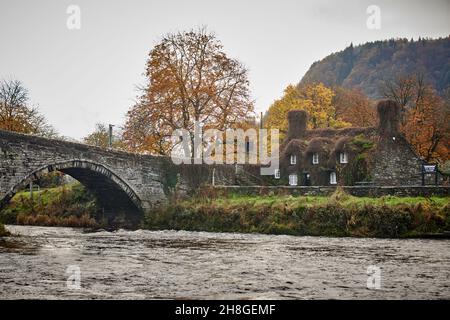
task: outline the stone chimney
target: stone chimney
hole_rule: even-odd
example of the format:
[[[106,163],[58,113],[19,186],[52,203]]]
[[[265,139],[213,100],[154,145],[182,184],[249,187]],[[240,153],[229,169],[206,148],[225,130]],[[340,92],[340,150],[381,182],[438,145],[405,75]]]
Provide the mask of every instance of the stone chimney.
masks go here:
[[[400,107],[396,101],[390,100],[383,100],[377,103],[378,120],[379,119],[378,129],[380,136],[387,138],[391,138],[396,136],[399,132],[400,125],[401,113]]]
[[[304,136],[305,130],[306,132],[307,122],[307,115],[306,111],[302,110],[293,110],[288,112],[288,132],[286,138],[289,140],[294,139],[298,139]]]

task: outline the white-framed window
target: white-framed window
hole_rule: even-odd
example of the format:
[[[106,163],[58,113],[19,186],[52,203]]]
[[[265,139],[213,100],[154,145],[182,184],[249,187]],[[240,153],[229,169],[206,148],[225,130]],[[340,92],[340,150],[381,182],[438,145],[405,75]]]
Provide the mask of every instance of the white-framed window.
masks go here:
[[[297,161],[297,159],[296,155],[291,155],[290,158],[290,163],[291,165],[295,165]]]
[[[330,184],[337,184],[337,181],[336,172],[331,172],[330,175]]]
[[[275,179],[280,179],[281,174],[280,173],[280,169],[275,169],[274,175]]]
[[[319,164],[319,155],[318,153],[314,153],[312,156],[312,164]]]
[[[348,163],[348,154],[345,152],[341,152],[340,155],[340,162],[341,164],[345,164]]]
[[[290,174],[289,177],[289,185],[294,186],[296,186],[298,181],[297,179],[297,175],[295,174]]]

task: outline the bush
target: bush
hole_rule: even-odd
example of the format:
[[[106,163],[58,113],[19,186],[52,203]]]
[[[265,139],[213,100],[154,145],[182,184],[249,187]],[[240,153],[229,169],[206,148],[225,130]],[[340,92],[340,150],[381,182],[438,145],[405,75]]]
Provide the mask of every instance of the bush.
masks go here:
[[[31,199],[28,192],[19,193],[12,199],[7,207],[0,212],[0,221],[3,223],[25,225],[56,226],[81,227],[96,227],[99,225],[94,218],[97,213],[96,203],[94,198],[80,183],[75,183],[56,188],[46,189],[34,193],[34,197]]]

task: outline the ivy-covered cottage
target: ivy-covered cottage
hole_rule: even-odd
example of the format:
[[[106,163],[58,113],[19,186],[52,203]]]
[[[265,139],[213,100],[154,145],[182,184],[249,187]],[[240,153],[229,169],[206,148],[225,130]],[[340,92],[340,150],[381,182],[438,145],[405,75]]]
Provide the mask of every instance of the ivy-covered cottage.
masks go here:
[[[431,168],[424,165],[423,161],[417,156],[399,130],[400,118],[400,109],[397,103],[389,100],[378,102],[377,108],[379,123],[378,127],[355,127],[339,129],[323,129],[307,130],[307,113],[301,110],[289,111],[288,118],[289,127],[286,138],[280,147],[280,169],[276,171],[274,177],[278,184],[323,186],[328,185],[362,185],[366,184],[383,185],[421,185],[428,181],[436,182],[434,173],[430,170],[429,174],[423,174],[424,168]]]

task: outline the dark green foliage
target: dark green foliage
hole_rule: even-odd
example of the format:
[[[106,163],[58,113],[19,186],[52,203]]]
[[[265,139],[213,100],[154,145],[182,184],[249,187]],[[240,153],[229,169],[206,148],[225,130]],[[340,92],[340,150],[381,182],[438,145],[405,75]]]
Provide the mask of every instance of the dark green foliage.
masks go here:
[[[435,39],[424,39],[420,41],[409,41],[405,39],[400,39],[371,42],[355,47],[351,46],[342,51],[330,55],[312,65],[301,81],[300,85],[322,82],[327,86],[342,86],[346,88],[361,88],[367,96],[373,99],[383,98],[378,90],[385,80],[395,79],[398,75],[409,74],[419,71],[426,75],[426,81],[432,85],[440,93],[450,86],[450,65],[449,61],[450,51],[450,37]]]
[[[385,205],[380,207],[374,206],[364,206],[359,217],[359,223],[369,229],[373,237],[398,237],[406,234],[410,229],[413,218],[412,212],[415,210],[409,206],[398,206],[396,209]]]
[[[162,162],[162,172],[164,172],[164,176],[163,174],[162,179],[163,190],[165,194],[172,194],[175,190],[176,186],[178,182],[179,171],[179,167],[173,164],[173,162],[169,160],[167,160]]]
[[[366,138],[362,135],[359,135],[355,137],[352,142],[358,148],[364,151],[371,149],[374,147],[374,143],[373,141]]]
[[[375,144],[374,140],[368,138],[363,135],[358,135],[353,138],[347,141],[346,146],[346,151],[351,159],[348,164],[341,168],[341,172],[343,176],[345,185],[353,185],[357,182],[366,182],[371,180],[370,171],[372,153],[375,148]]]
[[[342,83],[348,76],[352,70],[355,58],[353,44],[350,45],[350,46],[345,49],[342,53],[342,63],[340,67],[338,68],[339,72],[337,76],[337,81]]]

